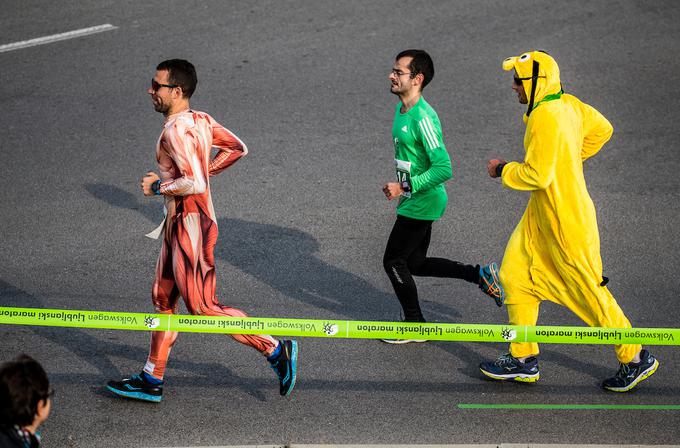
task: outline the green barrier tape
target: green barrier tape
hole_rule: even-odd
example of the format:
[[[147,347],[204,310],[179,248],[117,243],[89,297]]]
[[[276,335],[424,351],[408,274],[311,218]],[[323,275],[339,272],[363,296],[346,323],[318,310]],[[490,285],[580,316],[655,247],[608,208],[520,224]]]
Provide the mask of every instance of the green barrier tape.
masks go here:
[[[300,319],[245,317],[221,317],[71,310],[0,307],[0,324],[148,331],[169,331],[232,334],[267,334],[275,336],[286,336],[334,338],[385,339],[419,339],[449,341],[484,342],[530,342],[572,344],[633,344],[656,345],[680,345],[680,329],[660,328],[635,328],[621,329],[590,327],[526,326],[436,323],[420,323]]]

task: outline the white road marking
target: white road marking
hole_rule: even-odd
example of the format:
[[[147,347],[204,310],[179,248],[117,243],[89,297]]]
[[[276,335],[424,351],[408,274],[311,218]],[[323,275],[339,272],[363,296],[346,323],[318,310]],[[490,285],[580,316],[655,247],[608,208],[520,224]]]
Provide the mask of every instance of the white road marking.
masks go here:
[[[109,24],[95,26],[81,29],[53,35],[7,44],[0,45],[0,53],[36,46],[64,40],[76,38],[84,36],[117,29],[116,26]]]

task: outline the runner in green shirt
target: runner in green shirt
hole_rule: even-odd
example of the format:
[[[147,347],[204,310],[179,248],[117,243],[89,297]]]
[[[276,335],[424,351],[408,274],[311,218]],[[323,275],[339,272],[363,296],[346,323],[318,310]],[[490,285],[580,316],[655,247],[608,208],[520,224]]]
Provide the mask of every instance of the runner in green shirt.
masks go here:
[[[383,265],[402,307],[405,321],[414,322],[425,322],[419,303],[417,289],[412,276],[446,277],[463,279],[478,285],[485,293],[494,298],[498,306],[503,305],[504,295],[498,277],[498,269],[495,262],[485,266],[463,264],[459,262],[441,258],[427,257],[433,222],[441,218],[446,208],[447,198],[444,182],[452,177],[451,162],[443,142],[441,127],[437,114],[422,96],[422,91],[435,74],[431,57],[424,50],[407,50],[398,54],[389,77],[391,84],[391,92],[401,99],[396,108],[392,133],[394,146],[397,181],[386,183],[382,189],[388,200],[399,198],[397,209],[397,218],[387,243],[383,261]],[[419,340],[384,340],[389,343],[423,342]]]
[[[395,161],[398,178],[404,191],[397,208],[398,215],[421,220],[437,220],[443,215],[447,202],[447,195],[443,183],[452,177],[452,172],[450,158],[442,141],[441,128],[437,114],[422,96],[410,109],[403,111],[404,105],[400,102],[396,107],[392,132],[395,151]]]

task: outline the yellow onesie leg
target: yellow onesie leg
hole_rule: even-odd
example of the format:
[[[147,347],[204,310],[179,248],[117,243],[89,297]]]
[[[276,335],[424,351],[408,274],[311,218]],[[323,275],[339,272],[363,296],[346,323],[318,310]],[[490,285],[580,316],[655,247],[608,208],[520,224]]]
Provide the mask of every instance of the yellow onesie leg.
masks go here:
[[[508,305],[507,308],[510,325],[526,325],[533,326],[537,323],[540,300],[534,302]],[[522,358],[531,356],[535,356],[539,354],[539,347],[537,343],[531,342],[525,343],[510,343],[510,354],[516,358]]]
[[[537,296],[534,290],[534,281],[531,274],[532,259],[529,253],[525,231],[526,222],[526,213],[509,239],[500,270],[500,280],[506,295],[506,306],[509,318],[509,325],[536,325],[541,298]],[[512,356],[520,358],[539,354],[538,343],[510,343],[510,352]]]
[[[568,308],[589,326],[612,328],[630,328],[631,324],[608,289],[600,284],[602,278],[601,260],[599,256],[599,239],[595,240],[589,248],[565,253],[553,242],[545,240],[540,232],[534,231],[533,245],[527,244],[530,240],[524,231],[530,226],[525,214],[509,240],[500,270],[500,279],[506,294],[506,304],[510,325],[536,325],[541,301],[546,299]],[[524,357],[539,354],[538,343],[510,343],[510,353],[515,357]],[[640,345],[615,345],[616,358],[622,363],[629,363],[641,349]]]
[[[594,282],[582,272],[580,276],[574,275],[566,279],[566,283],[570,291],[567,296],[558,298],[558,302],[568,308],[587,324],[592,327],[617,328],[631,328],[631,324],[612,295],[607,288]],[[616,357],[620,363],[629,363],[641,351],[641,345],[637,344],[615,345]]]

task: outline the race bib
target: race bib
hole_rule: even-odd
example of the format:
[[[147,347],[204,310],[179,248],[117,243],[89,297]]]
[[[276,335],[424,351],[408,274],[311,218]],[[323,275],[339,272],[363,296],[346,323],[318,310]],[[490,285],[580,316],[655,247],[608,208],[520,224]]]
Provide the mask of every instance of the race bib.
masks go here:
[[[397,179],[401,186],[404,192],[403,195],[405,197],[411,197],[412,188],[411,181],[411,162],[395,159]]]

